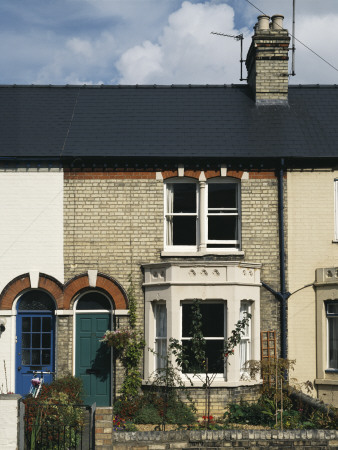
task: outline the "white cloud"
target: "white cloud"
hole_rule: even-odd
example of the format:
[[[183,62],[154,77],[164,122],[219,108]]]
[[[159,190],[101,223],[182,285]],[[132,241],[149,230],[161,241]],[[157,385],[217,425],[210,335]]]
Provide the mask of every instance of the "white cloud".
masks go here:
[[[239,70],[239,43],[231,38],[212,35],[211,31],[223,32],[229,34],[239,34],[238,30],[234,30],[234,10],[226,4],[219,4],[201,3],[195,4],[185,1],[179,10],[169,15],[168,24],[163,30],[156,43],[145,42],[126,51],[121,57],[117,64],[121,77],[119,81],[122,84],[154,84],[189,83],[193,84],[218,83],[222,84],[232,82],[238,78]],[[247,34],[249,30],[244,30]]]

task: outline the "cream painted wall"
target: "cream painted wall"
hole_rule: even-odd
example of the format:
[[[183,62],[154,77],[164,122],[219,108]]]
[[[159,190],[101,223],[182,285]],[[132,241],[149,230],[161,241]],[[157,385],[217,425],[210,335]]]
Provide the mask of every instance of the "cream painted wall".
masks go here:
[[[6,284],[18,275],[32,271],[39,271],[53,276],[63,283],[63,172],[38,172],[0,172],[0,208],[1,212],[0,229],[0,292]]]
[[[315,269],[320,268],[338,266],[338,243],[333,243],[334,237],[334,179],[338,177],[338,171],[323,171],[291,172],[287,174],[288,210],[288,269],[289,291],[292,292],[306,285],[315,281]],[[316,377],[316,339],[315,292],[312,287],[308,287],[289,297],[288,308],[289,358],[296,359],[296,366],[293,376],[300,381],[310,380],[312,383]]]
[[[64,278],[63,259],[63,172],[19,172],[13,171],[11,172],[0,172],[0,209],[1,213],[0,228],[0,292],[14,278],[24,273],[33,271],[42,272],[52,276],[63,282]],[[4,371],[4,360],[6,365],[8,390],[14,392],[15,386],[15,311],[0,311],[0,318],[6,320],[5,330],[0,337],[0,392],[6,392],[6,383]]]

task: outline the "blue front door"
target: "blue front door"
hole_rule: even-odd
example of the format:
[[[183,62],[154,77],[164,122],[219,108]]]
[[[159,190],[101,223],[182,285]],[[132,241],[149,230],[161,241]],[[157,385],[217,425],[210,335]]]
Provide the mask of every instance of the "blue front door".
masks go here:
[[[34,371],[54,372],[54,338],[55,324],[54,305],[52,299],[44,293],[40,291],[30,291],[22,296],[21,300],[18,303],[18,309],[16,327],[17,331],[16,350],[16,393],[23,395],[27,395],[30,389]],[[52,381],[52,375],[44,374],[44,382],[48,383]]]

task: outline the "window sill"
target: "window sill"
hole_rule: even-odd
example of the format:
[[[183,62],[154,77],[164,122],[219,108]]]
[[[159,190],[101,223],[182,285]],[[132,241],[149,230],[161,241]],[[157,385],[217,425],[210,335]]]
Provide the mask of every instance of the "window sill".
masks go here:
[[[210,250],[200,251],[167,251],[165,250],[161,252],[161,257],[200,257],[212,255],[225,255],[244,256],[244,251],[236,250],[216,250],[208,249]]]
[[[332,379],[315,379],[315,385],[326,385],[331,386],[329,385],[337,386],[338,384],[338,380]]]
[[[332,240],[332,243],[334,243],[338,244],[338,240]]]

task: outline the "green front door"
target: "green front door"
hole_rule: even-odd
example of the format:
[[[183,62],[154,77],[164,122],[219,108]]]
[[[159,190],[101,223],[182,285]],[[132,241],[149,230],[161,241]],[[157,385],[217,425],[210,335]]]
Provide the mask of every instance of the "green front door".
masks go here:
[[[100,342],[107,329],[110,329],[111,317],[109,313],[81,313],[76,315],[76,375],[82,379],[85,393],[84,403],[89,404],[96,402],[97,406],[110,406],[111,402],[111,353],[110,348],[105,344]]]

